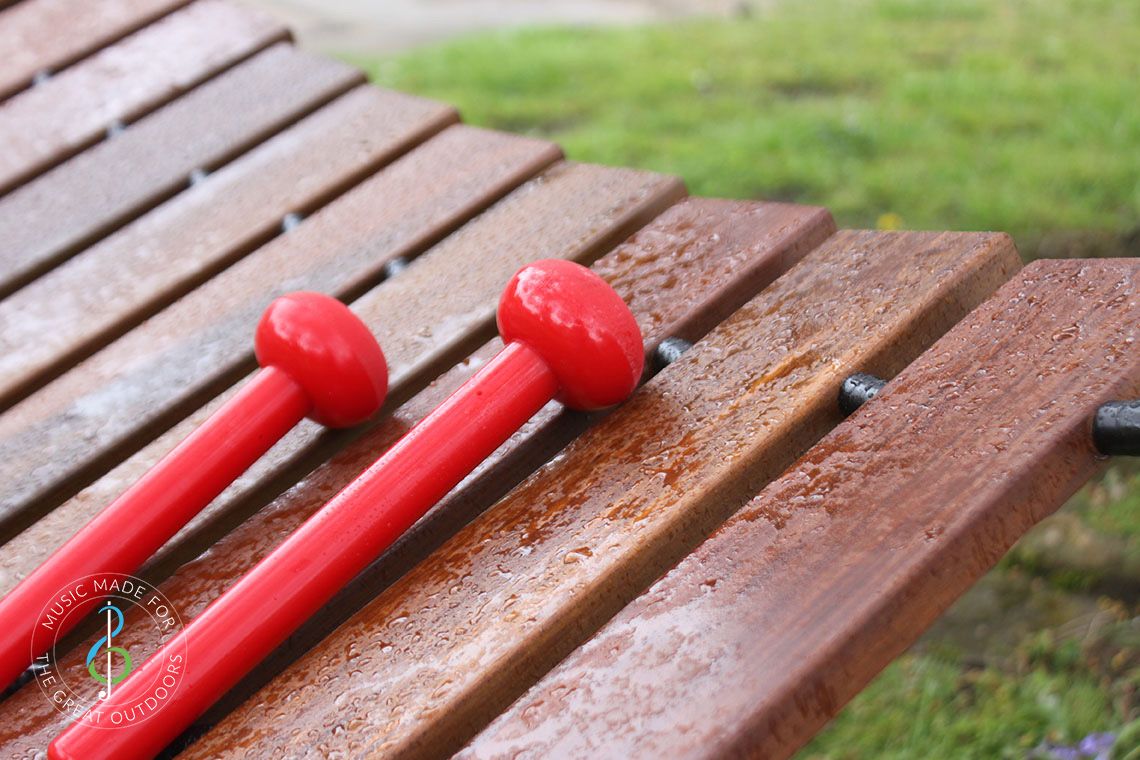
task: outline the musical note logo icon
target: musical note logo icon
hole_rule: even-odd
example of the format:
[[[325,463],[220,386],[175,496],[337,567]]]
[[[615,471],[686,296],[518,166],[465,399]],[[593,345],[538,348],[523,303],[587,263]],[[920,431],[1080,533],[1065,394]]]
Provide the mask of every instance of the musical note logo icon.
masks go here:
[[[118,635],[124,627],[124,615],[120,609],[109,601],[98,612],[106,615],[106,634],[98,639],[89,650],[86,659],[88,672],[95,681],[104,684],[106,688],[98,693],[101,699],[110,698],[113,685],[119,683],[127,677],[133,668],[131,657],[125,648],[113,645],[113,637]],[[117,676],[113,675],[113,654],[117,654],[122,658],[124,666]],[[97,661],[100,649],[106,646],[105,672],[101,673],[97,668],[103,664],[102,660]],[[113,626],[112,619],[116,620]]]
[[[40,613],[30,651],[47,651],[38,657],[32,675],[47,702],[71,721],[110,730],[143,722],[166,707],[184,679],[188,652],[184,643],[171,650],[165,648],[172,641],[181,641],[182,619],[171,601],[157,588],[144,579],[117,573],[98,573],[73,580],[58,591]],[[146,694],[121,705],[116,702],[127,695],[126,685],[140,676],[142,664],[162,650],[165,662],[162,670],[140,685]],[[66,635],[73,627],[63,624],[71,614],[96,624],[82,645],[74,647]]]

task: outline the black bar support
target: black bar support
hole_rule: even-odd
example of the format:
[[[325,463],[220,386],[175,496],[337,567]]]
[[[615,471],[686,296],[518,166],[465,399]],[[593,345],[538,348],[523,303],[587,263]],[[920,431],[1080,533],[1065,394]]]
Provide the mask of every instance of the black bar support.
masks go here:
[[[1094,416],[1092,430],[1094,446],[1103,454],[1113,456],[1140,456],[1140,400],[1107,402],[1099,407]]]
[[[652,372],[658,372],[679,359],[693,345],[688,341],[675,337],[669,337],[662,340],[653,351],[651,358]]]
[[[388,261],[383,267],[383,272],[385,279],[389,279],[399,274],[408,268],[411,262],[407,257],[396,257]]]
[[[887,381],[866,373],[854,373],[846,378],[841,385],[838,396],[839,407],[845,416],[853,413],[866,402],[875,397],[885,385]]]

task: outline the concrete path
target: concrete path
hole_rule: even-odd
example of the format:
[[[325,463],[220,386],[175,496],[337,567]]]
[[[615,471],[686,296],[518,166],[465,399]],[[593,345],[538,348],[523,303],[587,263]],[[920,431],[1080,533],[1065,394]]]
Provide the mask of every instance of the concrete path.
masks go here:
[[[242,0],[247,4],[262,8],[288,24],[294,29],[301,44],[311,50],[327,53],[388,53],[443,40],[474,31],[542,24],[623,24],[670,20],[695,15],[725,15],[744,12],[756,4],[757,0]]]

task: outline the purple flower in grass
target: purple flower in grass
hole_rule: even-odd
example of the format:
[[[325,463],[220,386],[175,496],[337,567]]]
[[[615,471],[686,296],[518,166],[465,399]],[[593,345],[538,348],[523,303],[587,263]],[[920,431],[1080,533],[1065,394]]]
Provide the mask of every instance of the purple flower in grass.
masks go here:
[[[1059,745],[1046,742],[1036,748],[1028,757],[1032,760],[1109,760],[1111,751],[1116,739],[1114,734],[1106,732],[1089,734],[1073,746]]]

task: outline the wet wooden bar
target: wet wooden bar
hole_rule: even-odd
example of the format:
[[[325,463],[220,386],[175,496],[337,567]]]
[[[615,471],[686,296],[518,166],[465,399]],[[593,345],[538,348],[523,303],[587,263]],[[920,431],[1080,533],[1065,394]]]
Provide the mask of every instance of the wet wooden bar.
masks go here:
[[[648,352],[665,336],[687,335],[696,339],[714,325],[727,304],[739,303],[780,274],[834,229],[828,214],[821,209],[784,205],[692,200],[673,207],[624,244],[595,263],[593,267],[621,292],[637,315]],[[188,563],[161,586],[165,595],[189,613],[197,613],[351,478],[470,375],[497,347],[497,340],[453,368],[304,480],[212,546],[209,560]],[[380,574],[391,580],[456,530],[480,508],[494,500],[480,480],[493,470],[496,482],[519,480],[588,423],[586,416],[564,412],[555,404],[496,453],[496,457],[433,510],[434,520],[412,535],[361,580],[361,585],[374,586]],[[36,695],[16,695],[11,706],[0,705],[0,714],[29,714],[0,742],[13,749],[36,747],[64,725],[60,715],[45,723],[19,706]],[[300,632],[269,666],[277,669],[300,650],[305,636],[318,636],[316,629]],[[349,600],[341,596],[326,614],[346,616]],[[323,625],[332,624],[322,613]],[[134,646],[147,646],[142,638]]]
[[[40,0],[25,0],[0,12],[0,59],[4,64],[0,69],[0,99],[30,85],[37,75],[50,74],[142,27],[168,13],[188,4],[190,0]]]
[[[550,163],[559,153],[548,143],[456,126],[405,156],[286,235],[258,250],[12,408],[0,421],[0,450],[12,458],[0,466],[9,485],[0,502],[0,533],[5,539],[127,454],[249,371],[253,364],[251,335],[263,309],[277,294],[305,288],[352,298],[382,278],[386,262],[398,257],[412,257]],[[613,170],[609,188],[599,188],[592,203],[585,201],[582,214],[596,213],[600,205],[615,216],[654,199],[644,197],[655,182],[634,173]],[[540,192],[524,192],[539,212],[545,198],[558,198],[562,182],[552,181],[534,185]],[[452,242],[447,256],[454,264],[482,258],[481,250]],[[392,376],[399,374],[399,346],[385,342]],[[412,336],[431,327],[431,316],[422,308]],[[596,224],[601,220],[570,215],[566,223]],[[432,345],[434,337],[429,333],[404,342]],[[497,281],[487,284],[482,296],[491,300]],[[600,180],[606,171],[579,170]],[[480,224],[467,234],[479,241]],[[538,224],[541,215],[518,224]],[[405,312],[413,304],[400,304],[397,313]],[[412,293],[415,304],[425,300],[421,294]],[[564,171],[569,181],[578,175]]]
[[[225,748],[252,756],[290,756],[316,746],[320,752],[435,757],[456,750],[536,680],[693,547],[837,422],[835,392],[844,376],[858,368],[892,375],[995,289],[1019,266],[1010,239],[999,235],[841,232],[835,235],[639,391],[633,398],[412,570],[188,750],[188,756],[209,757]],[[290,721],[275,723],[260,718],[286,709]]]
[[[367,86],[350,92],[103,241],[87,249],[0,302],[0,322],[6,325],[0,337],[0,409],[9,405],[279,233],[286,214],[305,215],[457,119],[454,110],[441,104]],[[100,282],[97,290],[84,287],[89,282]]]
[[[969,316],[704,543],[512,706],[463,752],[460,757],[623,757],[658,753],[672,757],[787,757],[795,751],[979,577],[1031,526],[1058,507],[1104,463],[1091,444],[1090,419],[1100,403],[1140,395],[1140,301],[1140,261],[1037,261]]]
[[[234,68],[134,124],[116,138],[97,145],[0,198],[0,254],[6,265],[0,272],[0,298],[9,293],[186,187],[192,172],[213,170],[364,80],[361,74],[347,66],[302,54],[287,45],[277,45]]]
[[[201,0],[85,60],[0,105],[0,143],[6,147],[0,155],[0,194],[104,137],[110,128],[127,124],[191,88],[270,45],[288,38],[287,30],[269,17],[219,0]]]

